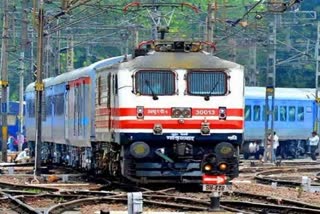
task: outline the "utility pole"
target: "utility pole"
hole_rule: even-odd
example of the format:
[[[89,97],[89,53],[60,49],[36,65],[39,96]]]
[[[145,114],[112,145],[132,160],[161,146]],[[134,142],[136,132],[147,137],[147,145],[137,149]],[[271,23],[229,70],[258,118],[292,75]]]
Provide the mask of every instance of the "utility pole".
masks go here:
[[[42,93],[44,89],[43,78],[42,80],[43,62],[43,49],[44,43],[43,45],[44,31],[44,5],[43,0],[40,0],[38,12],[38,20],[37,31],[38,35],[37,48],[37,68],[36,75],[37,75],[35,84],[36,98],[36,143],[35,148],[36,146],[35,157],[35,173],[36,175],[40,175],[41,159],[41,151],[42,141],[41,143],[42,134],[41,129],[42,131]]]
[[[265,132],[264,149],[265,147],[264,156],[264,160],[267,161],[267,155],[269,152],[271,162],[273,162],[272,158],[273,148],[274,126],[274,101],[275,95],[276,73],[276,40],[277,26],[280,15],[274,14],[272,16],[273,20],[269,24],[269,36],[267,65],[266,80],[266,84],[265,111]],[[269,135],[271,135],[271,145],[267,145]]]
[[[257,54],[257,46],[256,39],[254,39],[250,45],[249,49],[248,66],[247,70],[248,72],[248,82],[245,84],[248,86],[257,86],[258,84],[258,77],[257,79],[259,72],[257,69],[257,60],[256,62]]]
[[[28,9],[28,0],[23,0],[22,5],[22,18],[21,41],[20,48],[21,46],[20,58],[19,77],[20,75],[19,82],[19,130],[20,136],[24,134],[23,126],[24,122],[24,110],[23,105],[24,99],[23,101],[24,87],[24,69],[25,67],[24,62],[24,58],[27,51],[28,35],[28,13],[26,9],[27,7]],[[20,141],[19,144],[21,145],[25,142],[20,142],[25,139],[19,137]],[[20,147],[19,145],[19,151],[22,146]]]
[[[68,46],[67,51],[67,70],[68,72],[74,70],[74,45],[73,36],[71,31],[69,31],[69,35],[67,37],[67,48]]]
[[[316,118],[314,126],[314,130],[318,132],[319,132],[319,118],[320,112],[319,114],[320,108],[320,95],[319,97],[320,88],[319,83],[320,85],[320,65],[319,67],[320,59],[320,22],[318,22],[317,25],[317,38],[315,50],[316,66],[316,72],[315,84],[316,92],[315,96],[316,100]],[[319,152],[320,150],[320,145],[319,143],[318,150]],[[319,154],[318,159],[320,156],[320,151]]]
[[[7,105],[7,101],[8,77],[7,71],[8,67],[8,34],[9,23],[8,18],[8,0],[3,0],[3,30],[2,37],[1,58],[1,78],[0,82],[1,88],[1,104],[2,126],[2,160],[3,162],[7,162],[7,140],[8,136],[7,119],[7,113],[8,109]]]
[[[213,7],[217,8],[217,3],[215,2],[214,4],[209,1],[208,3],[207,14],[208,12],[206,23],[207,21],[206,25],[207,23],[206,30],[206,41],[210,43],[212,42],[213,38]],[[208,45],[207,50],[209,52],[213,51],[212,50]]]
[[[159,22],[160,24],[160,20],[159,20],[161,16],[160,15],[161,12],[158,11],[157,7],[155,7],[151,9],[154,10],[153,13],[150,13],[151,19],[153,20],[152,29],[152,33],[151,31],[152,36],[152,40],[157,40],[158,38],[158,28],[162,26],[158,25]],[[158,3],[160,1],[156,0],[152,0],[152,4],[154,5]]]
[[[61,70],[60,53],[61,45],[60,40],[61,32],[59,29],[56,33],[57,40],[56,41],[56,46],[54,53],[54,63],[55,67],[53,75],[56,76],[60,74],[61,74],[61,73],[60,69]],[[58,17],[56,25],[57,24],[58,26],[60,22],[60,18],[59,19]]]
[[[20,54],[20,66],[19,71],[20,69],[19,76],[19,136],[20,134],[18,150],[21,151],[24,139],[23,137],[22,139],[23,131],[23,124],[24,120],[23,113],[23,105],[24,83],[24,53],[23,50]]]

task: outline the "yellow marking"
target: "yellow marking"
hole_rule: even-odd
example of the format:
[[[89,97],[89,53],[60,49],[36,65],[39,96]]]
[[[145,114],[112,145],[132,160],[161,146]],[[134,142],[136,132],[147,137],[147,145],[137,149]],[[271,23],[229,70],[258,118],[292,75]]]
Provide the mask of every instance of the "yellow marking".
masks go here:
[[[9,83],[8,81],[0,80],[0,85],[4,87],[8,87]]]
[[[266,88],[266,91],[269,93],[273,93],[274,89],[275,88]]]
[[[38,91],[43,91],[44,89],[44,84],[42,83],[36,82],[35,85],[35,90]]]
[[[8,138],[8,131],[7,126],[2,126],[2,140],[3,138],[6,142]]]

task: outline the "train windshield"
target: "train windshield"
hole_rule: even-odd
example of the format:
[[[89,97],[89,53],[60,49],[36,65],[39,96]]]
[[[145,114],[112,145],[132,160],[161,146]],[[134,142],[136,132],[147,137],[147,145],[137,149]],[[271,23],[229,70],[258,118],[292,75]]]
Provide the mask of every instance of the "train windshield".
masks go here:
[[[153,95],[151,96],[160,95],[171,95],[175,93],[175,74],[171,71],[166,71],[160,70],[162,71],[150,70],[143,70],[136,72],[135,76],[136,86],[136,93],[140,93],[142,95]]]
[[[224,95],[227,91],[227,74],[221,71],[191,71],[189,72],[188,73],[187,79],[188,89],[188,94],[194,95],[215,96]]]

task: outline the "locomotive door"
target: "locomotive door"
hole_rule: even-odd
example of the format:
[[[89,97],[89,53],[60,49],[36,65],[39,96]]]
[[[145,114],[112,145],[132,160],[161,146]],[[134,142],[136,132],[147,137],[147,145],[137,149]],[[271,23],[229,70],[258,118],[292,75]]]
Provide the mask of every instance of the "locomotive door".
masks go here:
[[[64,132],[66,141],[68,138],[69,140],[69,92],[70,86],[69,84],[65,87],[67,87],[65,91],[64,96],[65,100],[64,105],[65,112],[64,117],[64,125],[65,123]]]
[[[108,129],[110,133],[111,127],[111,118],[112,120],[111,115],[112,117],[111,110],[111,75],[112,74],[108,73],[107,80],[107,104],[108,120]]]

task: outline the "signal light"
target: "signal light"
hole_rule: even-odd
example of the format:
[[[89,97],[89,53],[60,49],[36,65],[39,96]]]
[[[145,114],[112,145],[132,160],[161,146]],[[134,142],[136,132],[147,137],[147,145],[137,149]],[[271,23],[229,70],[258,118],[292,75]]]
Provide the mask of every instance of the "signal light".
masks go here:
[[[212,170],[213,168],[212,164],[208,163],[206,163],[203,167],[203,171],[208,172]]]
[[[225,171],[227,168],[227,164],[225,163],[220,163],[218,167],[220,171]]]

